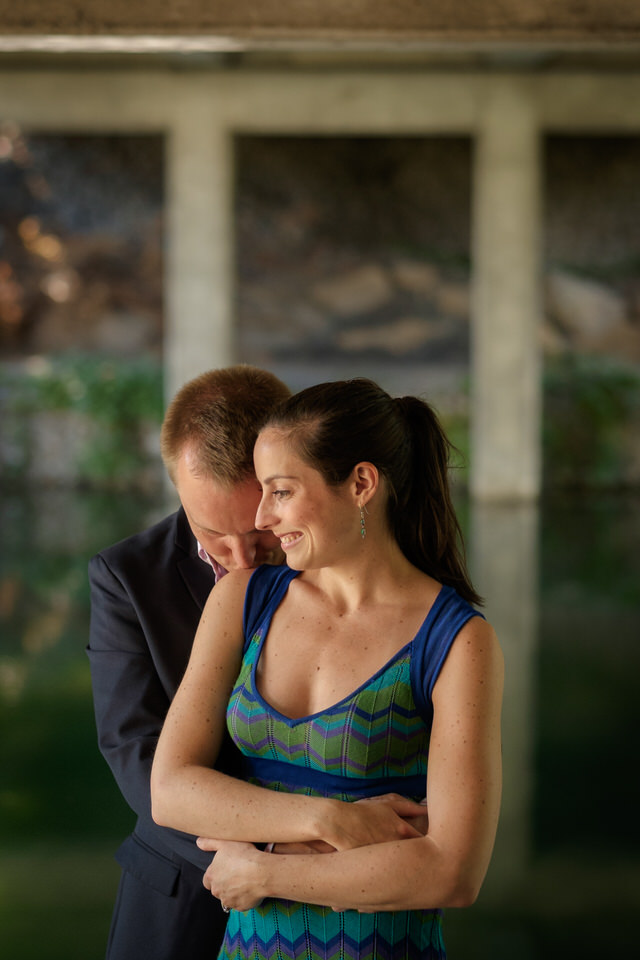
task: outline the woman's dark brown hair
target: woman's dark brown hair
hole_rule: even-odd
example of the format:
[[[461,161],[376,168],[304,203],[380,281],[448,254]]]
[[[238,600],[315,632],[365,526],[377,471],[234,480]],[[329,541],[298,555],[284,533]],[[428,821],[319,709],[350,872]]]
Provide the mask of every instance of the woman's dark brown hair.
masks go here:
[[[452,586],[465,599],[474,604],[483,602],[472,586],[466,567],[461,532],[450,494],[449,469],[451,446],[434,411],[427,402],[412,396],[393,398],[370,379],[359,378],[315,385],[299,392],[283,403],[268,417],[265,425],[286,429],[299,456],[322,474],[327,483],[334,485],[344,483],[357,463],[367,460],[377,466],[388,487],[387,513],[389,525],[401,550],[411,563],[440,582]]]

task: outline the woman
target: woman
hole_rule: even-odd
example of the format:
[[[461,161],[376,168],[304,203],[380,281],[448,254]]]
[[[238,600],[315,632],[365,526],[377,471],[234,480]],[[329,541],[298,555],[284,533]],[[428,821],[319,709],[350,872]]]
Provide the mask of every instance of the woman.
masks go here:
[[[381,957],[445,957],[440,928],[442,907],[467,905],[475,899],[490,860],[499,810],[502,658],[493,630],[471,605],[479,601],[466,573],[448,486],[448,443],[430,406],[414,397],[393,399],[372,381],[358,380],[312,386],[284,403],[261,431],[255,450],[255,467],[263,494],[255,524],[278,535],[289,566],[228,574],[213,591],[203,615],[190,664],[160,737],[152,781],[154,815],[161,823],[217,839],[205,847],[219,849],[206,882],[232,911],[221,956]],[[390,801],[365,805],[377,816],[367,835],[348,818],[360,805],[346,802],[391,791],[428,802],[428,827],[423,834],[409,824],[390,835],[392,817],[416,813]],[[247,784],[212,771],[226,712],[230,733],[245,757]],[[273,855],[252,845],[259,841],[324,841],[334,852]]]

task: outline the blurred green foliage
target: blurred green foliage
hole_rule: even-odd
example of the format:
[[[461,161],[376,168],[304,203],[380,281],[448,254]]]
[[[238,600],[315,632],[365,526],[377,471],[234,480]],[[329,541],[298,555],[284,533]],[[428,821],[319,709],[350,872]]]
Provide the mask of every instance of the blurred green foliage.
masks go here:
[[[633,481],[629,467],[634,456],[633,443],[634,428],[640,424],[640,370],[605,358],[567,355],[546,363],[544,377],[543,459],[545,487],[561,487],[584,488],[612,488],[630,485]]]
[[[21,850],[35,838],[53,844],[114,841],[129,829],[132,818],[98,749],[91,697],[89,663],[85,653],[89,629],[90,601],[87,567],[89,558],[98,550],[150,524],[165,508],[163,501],[145,496],[116,496],[94,491],[54,491],[44,488],[5,493],[0,500],[0,729],[7,733],[0,740],[0,848]]]
[[[640,437],[640,368],[608,358],[566,354],[546,361],[543,374],[543,478],[545,490],[612,490],[624,487],[635,489],[639,487]],[[454,448],[451,455],[452,481],[462,489],[467,485],[472,454],[470,443],[469,416],[459,412],[440,414],[441,422]]]
[[[3,463],[3,478],[23,484],[28,473],[32,450],[28,423],[38,412],[70,412],[86,420],[88,428],[73,470],[78,486],[127,489],[148,485],[149,464],[157,465],[158,449],[151,449],[144,432],[159,427],[163,413],[162,369],[159,362],[151,359],[119,360],[82,356],[70,356],[27,363],[18,367],[0,366],[0,410],[2,414],[4,445],[12,447],[12,457]],[[631,465],[634,457],[633,437],[640,422],[640,369],[603,358],[569,355],[546,361],[544,372],[543,464],[545,488],[605,489],[638,484]],[[441,417],[445,429],[456,449],[452,455],[454,483],[466,486],[470,459],[468,417],[459,412]]]
[[[42,358],[17,367],[0,367],[0,386],[16,390],[12,405],[23,412],[31,412],[38,409],[61,410],[73,409],[87,414],[102,422],[121,422],[132,417],[160,420],[162,413],[162,371],[159,363],[147,357],[136,359],[107,359],[103,357],[86,355],[68,355],[55,358]]]
[[[29,432],[25,427],[36,414],[44,412],[73,412],[87,421],[86,439],[74,467],[78,485],[127,487],[136,486],[139,476],[157,451],[150,451],[145,443],[145,430],[161,423],[163,411],[162,372],[160,363],[149,358],[119,360],[79,355],[47,359],[42,358],[14,367],[0,366],[0,405],[5,423],[4,431],[13,447],[12,462],[4,465],[5,478],[24,479],[32,453]]]

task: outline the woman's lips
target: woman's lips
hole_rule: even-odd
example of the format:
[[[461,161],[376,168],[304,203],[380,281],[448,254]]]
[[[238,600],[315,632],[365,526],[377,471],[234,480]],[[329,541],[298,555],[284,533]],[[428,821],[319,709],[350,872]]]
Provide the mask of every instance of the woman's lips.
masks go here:
[[[285,551],[293,546],[299,542],[302,538],[302,533],[298,532],[288,533],[280,537],[280,542],[282,547]]]

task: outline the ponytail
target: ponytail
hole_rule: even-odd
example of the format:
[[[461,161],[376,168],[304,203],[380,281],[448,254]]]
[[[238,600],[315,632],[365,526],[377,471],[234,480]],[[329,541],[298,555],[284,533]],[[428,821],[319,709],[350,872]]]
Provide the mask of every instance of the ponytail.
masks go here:
[[[410,448],[410,455],[404,477],[398,476],[388,503],[389,520],[399,545],[405,555],[414,565],[439,581],[451,586],[467,601],[477,605],[482,604],[482,599],[473,588],[467,571],[462,534],[451,498],[449,478],[450,456],[453,449],[434,411],[428,403],[412,396],[395,398],[394,403],[404,423]]]

